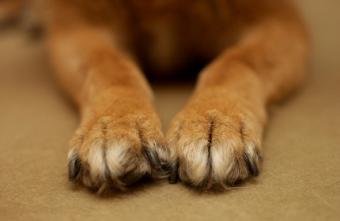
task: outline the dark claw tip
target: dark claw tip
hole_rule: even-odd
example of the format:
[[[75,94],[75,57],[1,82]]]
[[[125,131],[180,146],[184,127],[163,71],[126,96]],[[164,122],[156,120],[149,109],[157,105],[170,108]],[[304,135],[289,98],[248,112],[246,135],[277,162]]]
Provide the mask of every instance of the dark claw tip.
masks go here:
[[[161,171],[162,169],[161,163],[160,161],[157,153],[153,151],[148,148],[144,148],[144,154],[150,163],[152,168],[158,171]]]
[[[77,154],[74,154],[69,160],[68,166],[68,170],[69,180],[71,181],[75,181],[80,173],[81,167],[81,163],[79,158]]]
[[[178,182],[178,173],[179,161],[177,160],[173,166],[172,166],[170,170],[170,174],[168,179],[170,184],[174,184]]]
[[[244,154],[244,159],[248,169],[248,171],[252,174],[250,175],[257,176],[259,175],[259,171],[257,165],[252,158],[249,157],[247,153]]]

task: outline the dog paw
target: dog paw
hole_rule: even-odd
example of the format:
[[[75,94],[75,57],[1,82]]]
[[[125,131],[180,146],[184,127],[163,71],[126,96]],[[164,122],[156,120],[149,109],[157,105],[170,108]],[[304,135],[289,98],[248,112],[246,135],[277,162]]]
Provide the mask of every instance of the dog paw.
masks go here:
[[[163,144],[163,136],[158,122],[147,117],[136,115],[126,116],[119,119],[108,116],[100,117],[86,124],[81,125],[71,141],[71,149],[68,155],[69,175],[69,179],[74,182],[80,183],[89,188],[101,192],[107,189],[112,189],[125,190],[127,186],[131,185],[147,174],[157,178],[159,178],[167,176],[167,151]]]
[[[262,124],[255,120],[254,115],[250,114],[245,111],[225,108],[214,109],[204,108],[208,105],[202,105],[201,107],[193,106],[187,108],[174,119],[170,127],[167,137],[169,148],[172,152],[172,161],[175,169],[181,181],[190,185],[205,189],[218,188],[226,188],[246,179],[251,176],[257,176],[260,170],[262,158],[261,149]],[[171,182],[175,181],[175,171],[171,177]]]

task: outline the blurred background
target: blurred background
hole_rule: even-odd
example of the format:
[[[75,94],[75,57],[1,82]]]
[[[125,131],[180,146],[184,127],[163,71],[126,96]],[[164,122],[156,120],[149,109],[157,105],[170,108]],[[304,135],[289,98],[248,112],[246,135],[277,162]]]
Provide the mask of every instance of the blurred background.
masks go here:
[[[169,185],[165,182],[144,186],[131,194],[121,195],[107,199],[101,199],[84,191],[75,190],[67,181],[66,164],[67,143],[78,123],[76,112],[62,94],[53,80],[41,39],[35,37],[40,31],[31,25],[35,15],[27,15],[23,24],[16,20],[15,11],[22,6],[10,0],[0,0],[0,21],[8,20],[0,24],[0,194],[0,208],[1,220],[107,220],[131,220],[137,217],[141,220],[213,220],[218,219],[229,220],[339,220],[340,212],[340,75],[340,0],[295,0],[296,3],[304,14],[312,36],[314,48],[309,65],[309,76],[304,87],[294,96],[280,106],[273,108],[264,143],[265,153],[264,170],[261,176],[254,181],[222,194],[198,194],[180,185]],[[193,82],[179,82],[168,84],[155,82],[152,86],[155,90],[157,106],[166,129],[171,118],[183,106],[193,87]]]

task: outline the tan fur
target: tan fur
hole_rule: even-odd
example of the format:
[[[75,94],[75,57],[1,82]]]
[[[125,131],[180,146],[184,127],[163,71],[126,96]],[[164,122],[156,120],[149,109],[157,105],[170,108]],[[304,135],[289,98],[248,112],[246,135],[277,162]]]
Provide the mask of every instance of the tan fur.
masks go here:
[[[0,0],[0,25],[6,23],[6,22],[10,22],[14,20],[18,17],[20,13],[23,8],[24,2],[15,0],[15,1],[6,0],[2,0],[1,2]]]
[[[179,162],[178,174],[181,180],[195,186],[211,187],[226,187],[257,173],[261,166],[262,152],[261,143],[263,130],[267,120],[267,108],[272,102],[282,98],[299,85],[304,76],[305,63],[308,55],[308,42],[305,29],[299,16],[289,0],[274,1],[270,0],[167,0],[118,0],[114,1],[104,0],[97,1],[85,0],[51,0],[46,9],[46,27],[48,31],[47,46],[58,77],[66,90],[74,99],[79,106],[81,115],[81,124],[71,144],[70,163],[81,164],[81,172],[71,179],[80,180],[85,186],[100,188],[111,186],[122,189],[128,184],[124,182],[124,175],[134,173],[138,177],[162,170],[144,152],[146,148],[160,157],[159,162],[164,166],[168,161],[173,167]],[[166,137],[166,146],[161,130],[160,122],[152,104],[152,93],[142,74],[141,67],[145,67],[157,73],[175,72],[196,58],[211,63],[200,72],[196,89],[185,108],[174,118]]]

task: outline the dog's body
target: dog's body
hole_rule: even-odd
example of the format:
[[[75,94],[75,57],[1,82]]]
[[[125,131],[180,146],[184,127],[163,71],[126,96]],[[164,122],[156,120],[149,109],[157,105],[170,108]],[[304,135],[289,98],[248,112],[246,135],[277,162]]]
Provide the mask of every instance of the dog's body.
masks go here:
[[[46,21],[48,49],[58,77],[66,90],[80,107],[81,124],[72,141],[69,156],[70,179],[78,181],[88,187],[102,189],[108,187],[122,189],[146,174],[162,176],[169,166],[178,173],[180,179],[192,185],[208,188],[225,186],[259,173],[262,153],[261,144],[263,130],[267,117],[267,105],[282,98],[299,85],[303,78],[308,49],[307,36],[301,20],[288,0],[275,1],[269,0],[108,0],[51,0]],[[160,122],[152,104],[152,93],[140,69],[151,70],[156,73],[171,74],[196,61],[211,62],[202,70],[194,93],[187,105],[174,119],[165,139],[162,134]]]

